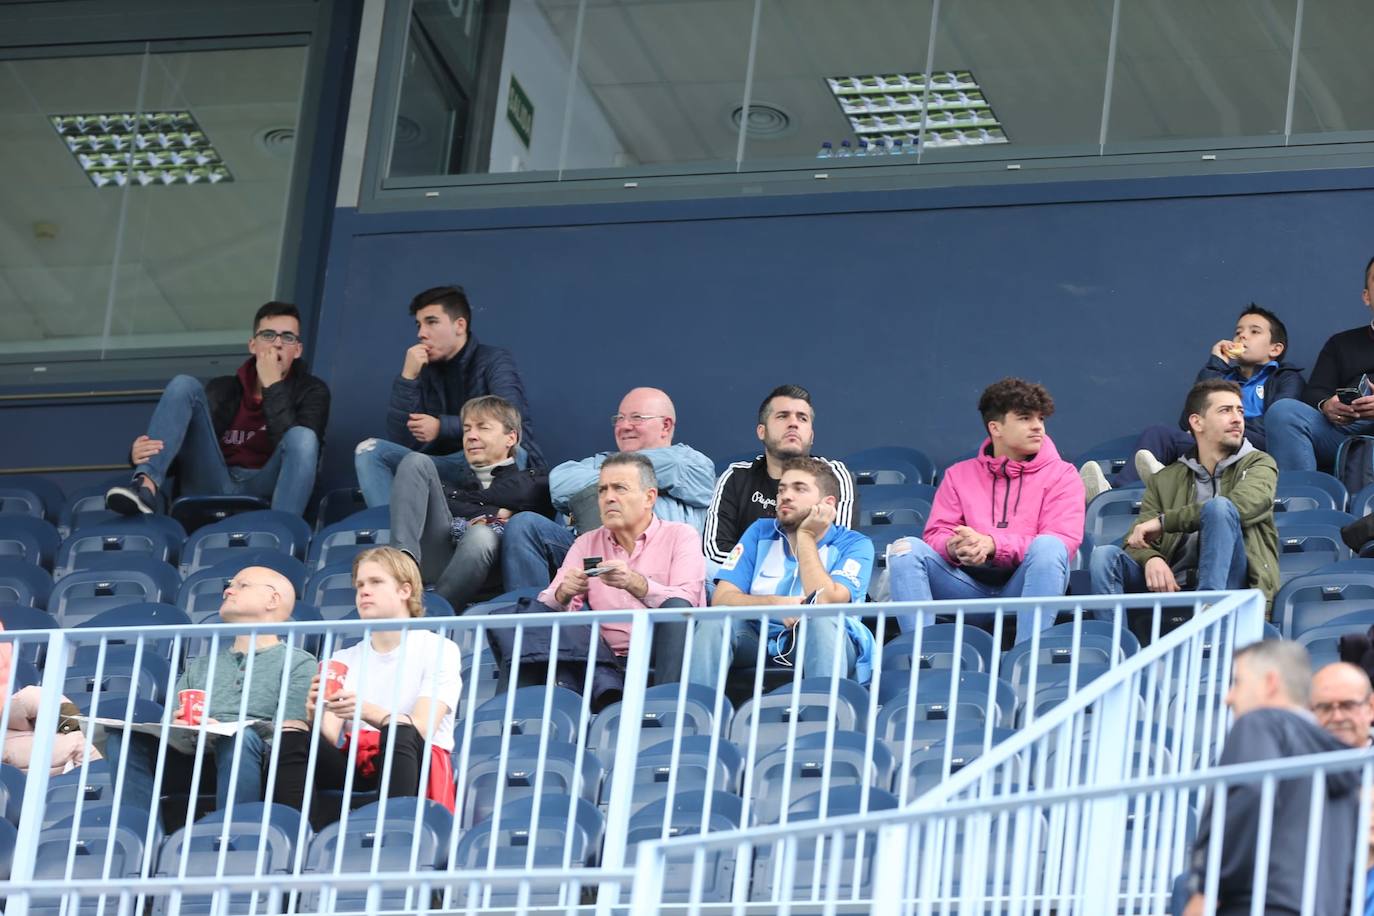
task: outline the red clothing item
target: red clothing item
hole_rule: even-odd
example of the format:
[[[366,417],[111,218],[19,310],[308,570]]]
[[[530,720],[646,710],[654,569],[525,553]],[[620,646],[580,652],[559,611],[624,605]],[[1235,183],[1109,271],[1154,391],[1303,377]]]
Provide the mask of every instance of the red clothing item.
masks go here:
[[[237,412],[221,437],[220,443],[226,466],[253,469],[261,469],[267,462],[275,450],[268,434],[262,398],[253,394],[257,381],[255,360],[249,359],[238,369],[237,377],[244,390]]]
[[[425,797],[441,804],[451,813],[455,811],[456,791],[452,767],[451,752],[436,745],[430,745],[431,758]],[[357,763],[359,774],[372,778],[378,774],[378,758],[381,752],[381,732],[368,729],[358,735]],[[348,737],[343,747],[348,748]]]

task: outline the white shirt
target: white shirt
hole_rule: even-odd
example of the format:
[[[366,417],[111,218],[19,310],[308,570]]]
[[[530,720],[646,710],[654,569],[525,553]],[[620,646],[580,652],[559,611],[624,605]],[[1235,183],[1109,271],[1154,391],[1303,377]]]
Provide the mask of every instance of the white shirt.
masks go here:
[[[392,711],[393,715],[409,714],[422,696],[443,703],[448,710],[433,733],[433,744],[447,750],[454,747],[453,733],[455,714],[461,691],[461,655],[456,643],[437,633],[427,630],[411,630],[406,633],[401,644],[391,652],[381,653],[372,648],[370,638],[333,654],[330,659],[348,666],[343,689],[355,692],[360,699]],[[362,728],[373,729],[363,721]],[[359,677],[364,681],[359,688]]]

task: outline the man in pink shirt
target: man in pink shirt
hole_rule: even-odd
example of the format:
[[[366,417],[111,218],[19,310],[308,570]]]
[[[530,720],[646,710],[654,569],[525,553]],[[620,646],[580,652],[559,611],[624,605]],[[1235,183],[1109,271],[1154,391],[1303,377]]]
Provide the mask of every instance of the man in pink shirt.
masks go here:
[[[598,473],[598,501],[602,525],[576,538],[552,582],[526,610],[533,612],[705,606],[705,568],[698,530],[689,524],[662,520],[653,513],[658,491],[653,463],[642,454],[622,452],[607,456]],[[610,623],[599,626],[599,646],[590,646],[591,627],[560,628],[557,683],[581,691],[586,662],[595,650],[598,671],[594,687],[594,707],[616,700],[623,680],[623,657],[628,651],[631,629],[629,623]],[[655,683],[673,682],[680,679],[685,623],[656,625],[654,637]],[[518,684],[544,684],[549,652],[549,631],[526,631],[523,639]],[[509,659],[513,633],[493,633],[498,659]]]

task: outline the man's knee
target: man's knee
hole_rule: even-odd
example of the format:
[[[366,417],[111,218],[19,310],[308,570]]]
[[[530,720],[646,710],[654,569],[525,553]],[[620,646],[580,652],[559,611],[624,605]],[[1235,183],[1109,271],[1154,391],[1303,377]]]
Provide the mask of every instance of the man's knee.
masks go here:
[[[1117,567],[1124,552],[1121,548],[1114,545],[1103,545],[1095,548],[1089,558],[1089,566],[1091,573],[1095,579],[1101,575],[1109,573]]]
[[[1040,535],[1033,538],[1024,555],[1023,562],[1032,562],[1050,564],[1058,563],[1067,567],[1069,558],[1067,548],[1063,541],[1053,535]]]
[[[1291,430],[1305,427],[1313,417],[1321,417],[1320,413],[1299,399],[1288,398],[1277,401],[1268,408],[1265,415],[1265,425],[1268,432],[1272,434],[1275,429]]]
[[[162,396],[165,399],[170,398],[192,400],[204,400],[204,388],[200,381],[189,375],[182,374],[173,377],[166,385]]]
[[[908,537],[896,540],[889,546],[887,555],[889,568],[895,564],[908,563],[919,563],[935,555],[933,549],[922,539],[915,537]]]
[[[463,534],[463,540],[469,542],[464,546],[487,559],[495,557],[500,548],[501,536],[491,526],[484,524],[468,525]]]
[[[434,462],[429,456],[421,453],[412,452],[402,457],[396,467],[394,480],[410,479],[417,480],[426,480],[432,476],[437,477]]]
[[[1208,524],[1225,523],[1231,521],[1238,521],[1239,517],[1238,512],[1233,502],[1226,497],[1218,496],[1210,499],[1203,503],[1200,514],[1202,524]]]
[[[293,426],[287,430],[282,439],[280,446],[285,455],[312,461],[319,455],[319,439],[314,430],[304,426]]]
[[[512,540],[526,542],[537,541],[540,522],[548,520],[536,512],[524,511],[514,514],[505,524],[503,537],[508,543]]]

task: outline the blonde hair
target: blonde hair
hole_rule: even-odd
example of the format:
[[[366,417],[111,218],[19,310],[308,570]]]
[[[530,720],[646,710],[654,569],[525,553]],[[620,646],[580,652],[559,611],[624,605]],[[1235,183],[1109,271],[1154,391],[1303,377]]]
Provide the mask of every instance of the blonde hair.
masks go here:
[[[407,610],[410,617],[416,618],[424,616],[423,597],[423,586],[419,569],[414,559],[401,550],[391,547],[374,547],[358,553],[353,561],[352,572],[355,583],[361,566],[365,562],[374,562],[381,566],[398,585],[410,585],[411,593],[407,601]]]

